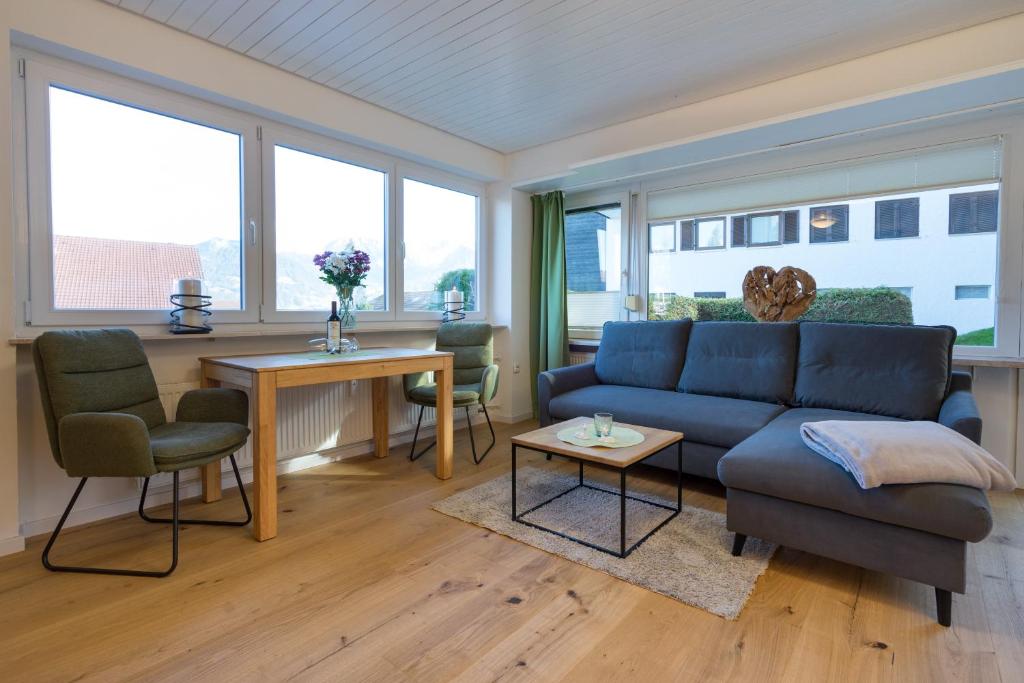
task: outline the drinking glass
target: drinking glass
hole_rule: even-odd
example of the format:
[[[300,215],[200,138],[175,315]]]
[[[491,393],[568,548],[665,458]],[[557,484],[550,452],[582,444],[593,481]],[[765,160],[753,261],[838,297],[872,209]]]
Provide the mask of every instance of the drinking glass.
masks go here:
[[[597,437],[607,437],[611,435],[613,423],[613,416],[611,413],[603,412],[594,413],[594,421],[595,433]]]

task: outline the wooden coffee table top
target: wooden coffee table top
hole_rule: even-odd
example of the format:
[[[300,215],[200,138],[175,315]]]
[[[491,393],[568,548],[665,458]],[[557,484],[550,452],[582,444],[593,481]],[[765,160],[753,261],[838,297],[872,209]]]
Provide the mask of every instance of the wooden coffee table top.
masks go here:
[[[582,425],[593,423],[593,417],[579,417],[512,437],[511,442],[518,446],[571,457],[581,460],[605,465],[617,468],[625,468],[683,439],[683,433],[618,422],[614,423],[618,426],[630,428],[644,435],[645,440],[639,444],[623,448],[583,447],[564,442],[557,438],[557,433],[568,428],[577,428]]]

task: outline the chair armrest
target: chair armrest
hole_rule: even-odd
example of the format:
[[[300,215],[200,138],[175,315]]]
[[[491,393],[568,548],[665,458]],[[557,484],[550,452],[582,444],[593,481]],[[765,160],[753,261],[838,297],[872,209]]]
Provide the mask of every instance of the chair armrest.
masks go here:
[[[937,422],[967,437],[976,443],[980,444],[982,429],[982,422],[976,401],[971,390],[972,381],[968,373],[952,372],[951,390],[941,406]]]
[[[236,423],[248,427],[249,419],[249,403],[247,394],[241,390],[224,388],[204,388],[187,391],[179,401],[176,411],[176,421],[205,423],[218,422]]]
[[[157,473],[152,454],[148,428],[142,419],[134,415],[123,413],[86,412],[68,415],[61,419],[58,425],[58,436],[64,468],[69,476],[84,477],[148,477]]]
[[[491,401],[496,394],[498,388],[499,372],[499,366],[494,363],[486,367],[482,375],[480,400],[481,404],[485,405]]]
[[[552,422],[548,409],[550,400],[564,393],[588,386],[594,385],[598,383],[595,370],[595,366],[593,362],[584,364],[573,365],[539,373],[537,379],[538,416],[541,426],[549,426]]]

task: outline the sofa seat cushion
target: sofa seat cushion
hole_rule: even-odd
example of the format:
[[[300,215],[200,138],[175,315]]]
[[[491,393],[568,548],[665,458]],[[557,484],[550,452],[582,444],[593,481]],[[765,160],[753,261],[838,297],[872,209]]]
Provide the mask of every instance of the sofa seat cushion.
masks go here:
[[[250,431],[247,427],[236,423],[171,422],[157,427],[150,431],[150,443],[155,464],[159,471],[173,471],[196,465],[215,457],[229,454],[238,450],[244,446]]]
[[[861,489],[849,473],[804,445],[799,430],[801,423],[825,420],[849,420],[862,421],[895,419],[868,414],[827,409],[791,409],[726,454],[718,464],[719,479],[728,487],[834,510],[860,517],[976,543],[986,537],[992,527],[991,511],[985,493],[967,486],[944,484],[887,485],[867,490]]]
[[[677,388],[681,392],[738,398],[773,403],[792,404],[797,352],[798,325],[792,322],[762,323],[723,321],[701,321],[695,323],[690,333],[684,367]]]
[[[667,321],[611,321],[604,324],[601,341],[595,357],[595,371],[598,381],[605,384],[662,389],[672,389],[678,381],[683,365],[692,321],[688,319]]]
[[[592,416],[595,412],[610,411],[616,421],[682,432],[686,441],[730,448],[753,434],[786,409],[782,406],[752,401],[641,388],[609,385],[598,385],[581,388],[553,398],[549,406],[551,416],[557,419],[568,419],[581,416]]]

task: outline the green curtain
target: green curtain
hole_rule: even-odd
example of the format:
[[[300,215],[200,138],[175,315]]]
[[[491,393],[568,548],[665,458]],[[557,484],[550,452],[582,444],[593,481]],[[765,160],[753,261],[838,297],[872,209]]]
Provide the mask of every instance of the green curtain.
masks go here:
[[[567,365],[569,357],[567,309],[567,283],[565,251],[563,194],[561,191],[532,196],[533,221],[530,300],[531,308],[531,385],[534,413],[537,414],[537,394],[536,377],[541,372]]]

